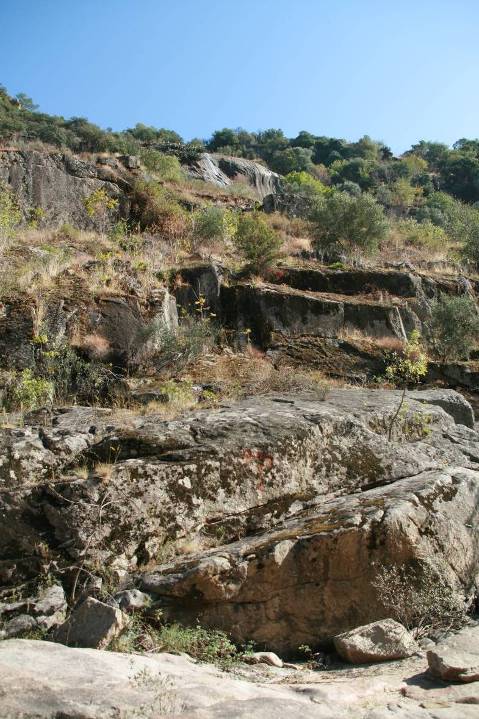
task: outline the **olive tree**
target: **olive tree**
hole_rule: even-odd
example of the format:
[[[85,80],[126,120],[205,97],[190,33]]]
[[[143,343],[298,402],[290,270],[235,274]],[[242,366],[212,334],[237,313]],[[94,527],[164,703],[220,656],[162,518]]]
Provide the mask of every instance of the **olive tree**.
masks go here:
[[[370,255],[376,252],[380,243],[386,236],[388,228],[388,223],[382,208],[371,195],[362,193],[358,198],[345,192],[334,192],[320,198],[311,213],[310,218],[314,226],[315,242],[318,251],[324,252],[330,249],[338,249],[356,260],[362,255]]]

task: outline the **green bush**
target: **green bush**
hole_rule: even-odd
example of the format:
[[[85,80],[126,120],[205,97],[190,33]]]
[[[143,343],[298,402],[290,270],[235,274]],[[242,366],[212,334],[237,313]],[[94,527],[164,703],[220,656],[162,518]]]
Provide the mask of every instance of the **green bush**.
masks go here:
[[[178,327],[169,327],[161,320],[154,320],[142,330],[142,345],[137,360],[139,365],[144,368],[154,367],[157,372],[161,374],[176,373],[207,351],[212,349],[216,342],[218,334],[218,328],[214,321],[214,317],[206,308],[202,307],[198,317],[185,316],[181,321]]]
[[[470,354],[479,339],[479,317],[476,304],[472,298],[466,295],[462,296],[450,296],[443,294],[433,303],[430,328],[432,344],[442,361],[465,360],[469,359]]]
[[[0,242],[8,240],[12,237],[22,218],[21,212],[12,191],[6,186],[0,183]]]
[[[410,245],[414,247],[435,250],[443,249],[447,248],[448,242],[448,237],[444,229],[436,225],[429,221],[419,222],[412,218],[408,218],[397,222],[391,229],[393,234],[397,233],[406,245]]]
[[[388,223],[381,207],[372,196],[363,193],[360,197],[355,197],[343,192],[335,192],[320,199],[311,213],[310,218],[313,224],[317,250],[324,252],[333,249],[341,251],[352,258],[356,258],[362,254],[369,255],[377,251],[380,241],[385,238],[388,230]]]
[[[193,234],[196,239],[203,241],[228,241],[232,239],[236,233],[238,222],[238,218],[236,213],[230,210],[219,207],[213,206],[195,212],[192,217],[193,223]]]
[[[245,213],[240,216],[234,242],[237,249],[245,259],[250,272],[262,273],[276,262],[280,256],[280,250],[282,243],[281,239],[276,233],[268,224],[263,216],[258,212]]]
[[[117,199],[110,196],[105,189],[100,187],[95,190],[86,197],[83,202],[88,216],[94,220],[99,230],[103,235],[111,224],[111,213],[117,209],[119,203]]]
[[[140,181],[135,185],[132,201],[132,208],[133,216],[138,222],[142,229],[149,229],[160,233],[167,239],[175,241],[182,237],[189,231],[191,222],[189,214],[179,203],[174,193],[160,184],[155,182]]]
[[[46,405],[52,405],[55,392],[55,387],[53,381],[42,377],[36,377],[31,369],[27,368],[13,376],[6,388],[3,402],[6,409],[11,410],[19,409],[23,411],[33,410]]]
[[[181,182],[184,177],[180,162],[176,156],[172,155],[168,155],[151,148],[146,148],[141,150],[140,155],[141,160],[145,167],[156,175],[162,180],[174,182]]]
[[[109,648],[115,651],[132,652],[146,651],[153,652],[186,653],[199,661],[217,665],[224,669],[229,669],[239,662],[241,655],[237,648],[225,632],[214,629],[209,629],[199,626],[191,627],[183,626],[177,623],[166,625],[161,624],[161,617],[141,617],[137,615],[132,618],[127,629]]]

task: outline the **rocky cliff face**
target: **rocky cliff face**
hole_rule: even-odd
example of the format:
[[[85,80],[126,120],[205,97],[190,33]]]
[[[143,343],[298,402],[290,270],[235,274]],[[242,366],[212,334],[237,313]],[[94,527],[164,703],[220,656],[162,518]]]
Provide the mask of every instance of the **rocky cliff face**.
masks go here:
[[[70,223],[78,227],[89,228],[92,224],[82,201],[97,188],[104,188],[109,195],[118,200],[118,216],[127,216],[129,209],[127,194],[129,187],[128,174],[120,163],[113,163],[113,167],[105,165],[94,165],[68,153],[48,153],[31,150],[4,150],[0,151],[0,181],[11,187],[25,216],[33,209],[40,208],[44,211],[46,222],[55,226],[64,223]]]

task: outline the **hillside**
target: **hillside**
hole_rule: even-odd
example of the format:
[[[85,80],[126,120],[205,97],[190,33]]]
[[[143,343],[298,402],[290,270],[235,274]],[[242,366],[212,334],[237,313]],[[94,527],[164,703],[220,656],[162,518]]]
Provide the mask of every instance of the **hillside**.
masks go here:
[[[401,157],[366,137],[354,143],[302,133],[290,140],[279,131],[220,130],[210,140],[185,143],[175,132],[138,125],[123,132],[104,131],[80,118],[68,120],[39,113],[28,98],[0,93],[0,455],[0,651],[2,716],[89,719],[112,716],[287,717],[361,719],[473,717],[477,701],[477,615],[479,591],[479,436],[475,413],[479,403],[479,142],[461,140],[452,148],[422,141]]]

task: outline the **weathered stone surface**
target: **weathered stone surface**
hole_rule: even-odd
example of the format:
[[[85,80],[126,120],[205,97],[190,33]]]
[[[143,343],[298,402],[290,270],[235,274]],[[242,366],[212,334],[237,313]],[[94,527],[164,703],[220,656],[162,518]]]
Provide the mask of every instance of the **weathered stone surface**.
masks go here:
[[[334,645],[337,652],[342,659],[354,664],[385,661],[406,658],[419,651],[419,647],[411,635],[404,626],[392,619],[386,619],[358,627],[350,631],[334,637]]]
[[[479,681],[479,624],[473,627],[468,627],[442,641],[427,652],[429,671],[435,676],[446,681],[457,681],[465,683]]]
[[[478,537],[469,519],[477,512],[479,475],[475,470],[451,468],[425,472],[389,485],[330,500],[317,500],[261,536],[250,537],[199,556],[163,566],[143,577],[142,588],[161,599],[169,615],[191,623],[199,619],[201,623],[226,629],[239,640],[251,639],[279,653],[294,651],[302,644],[313,646],[339,633],[387,616],[373,582],[379,567],[412,563],[420,566],[426,556],[452,586],[461,585],[473,593],[470,582],[477,582],[479,554]]]
[[[454,419],[457,424],[461,424],[473,429],[475,421],[474,412],[470,403],[458,392],[451,390],[443,390],[435,389],[433,390],[410,391],[407,396],[419,402],[440,406]]]
[[[251,330],[252,342],[266,349],[270,346],[274,333],[300,337],[306,335],[334,338],[346,331],[359,330],[370,336],[391,337],[405,339],[406,335],[402,318],[398,306],[391,304],[384,304],[372,301],[351,299],[337,295],[326,295],[294,289],[280,285],[262,284],[258,286],[245,283],[239,283],[221,288],[221,298],[222,318],[226,325],[241,332],[247,328]]]
[[[22,210],[27,214],[30,208],[42,208],[46,215],[46,221],[51,224],[71,223],[78,227],[88,228],[93,226],[92,219],[88,217],[83,200],[97,188],[103,188],[112,197],[118,200],[118,214],[127,217],[129,210],[129,201],[127,196],[128,182],[126,178],[106,168],[98,168],[94,165],[67,153],[48,153],[31,150],[2,150],[0,154],[0,180],[11,186],[17,197]]]
[[[307,719],[476,719],[479,700],[479,683],[449,686],[434,681],[424,673],[425,658],[415,658],[375,666],[327,672],[270,668],[263,664],[245,668],[239,677],[207,665],[194,663],[184,656],[166,654],[142,655],[120,654],[89,649],[75,649],[48,642],[9,640],[0,643],[0,673],[3,689],[0,695],[0,716],[10,719],[58,719],[64,717],[79,719],[147,718],[161,716],[195,719],[289,719],[300,717]]]
[[[226,187],[235,182],[241,182],[252,188],[256,193],[259,199],[263,199],[268,195],[276,193],[281,185],[281,177],[259,163],[239,157],[232,157],[216,154],[205,153],[187,168],[190,176],[221,187]]]
[[[60,643],[75,647],[104,648],[123,630],[126,624],[123,613],[114,607],[103,603],[89,596],[72,613],[67,620],[55,632],[53,636],[54,640]]]
[[[0,430],[0,476],[5,492],[3,496],[4,527],[0,540],[0,557],[14,557],[19,571],[23,555],[31,557],[33,547],[46,534],[63,547],[62,557],[79,558],[88,546],[88,557],[98,562],[126,559],[125,568],[154,558],[164,541],[200,532],[215,536],[219,532],[228,540],[273,526],[282,518],[300,510],[304,503],[318,497],[331,497],[390,483],[445,465],[474,468],[479,454],[476,434],[457,424],[439,407],[408,399],[408,414],[394,428],[394,437],[402,441],[390,444],[387,440],[388,419],[395,413],[400,393],[382,391],[336,390],[323,403],[308,397],[275,397],[248,400],[212,411],[200,411],[169,423],[154,415],[123,419],[106,410],[77,407],[54,412],[50,426]],[[76,475],[76,465],[111,463],[107,483],[93,471],[87,477]]]

